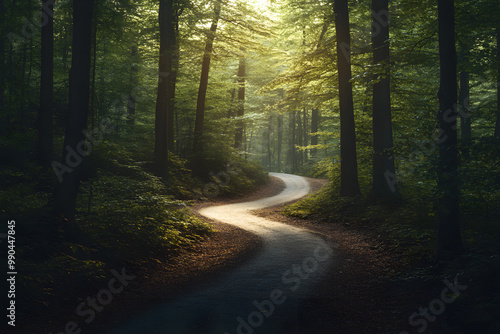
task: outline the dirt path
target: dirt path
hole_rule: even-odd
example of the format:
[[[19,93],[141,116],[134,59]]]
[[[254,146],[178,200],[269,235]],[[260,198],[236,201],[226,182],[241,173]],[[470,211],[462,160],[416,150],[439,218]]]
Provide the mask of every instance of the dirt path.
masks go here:
[[[231,204],[204,208],[199,211],[200,215],[244,229],[260,236],[263,241],[262,247],[255,257],[209,284],[201,284],[200,288],[187,295],[153,309],[124,324],[111,333],[117,334],[128,333],[197,333],[216,334],[249,333],[299,333],[308,331],[308,320],[302,318],[299,311],[303,302],[307,299],[314,286],[334,263],[335,256],[334,249],[336,245],[315,234],[299,228],[254,215],[251,211],[278,205],[296,200],[308,194],[311,190],[308,181],[303,177],[292,175],[270,173],[285,182],[285,189],[278,195],[249,202]]]

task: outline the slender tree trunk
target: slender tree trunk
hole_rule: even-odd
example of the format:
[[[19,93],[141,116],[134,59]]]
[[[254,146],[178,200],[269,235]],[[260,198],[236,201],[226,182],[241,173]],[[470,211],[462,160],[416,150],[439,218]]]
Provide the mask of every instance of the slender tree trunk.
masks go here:
[[[278,116],[278,134],[277,153],[277,172],[281,172],[281,167],[282,169],[281,162],[282,151],[283,133],[283,122],[284,118],[283,114],[279,113]]]
[[[393,144],[390,91],[390,56],[389,33],[389,17],[388,0],[372,0],[371,8],[373,21],[372,22],[372,36],[373,58],[374,64],[379,66],[383,69],[376,76],[376,82],[373,86],[373,145],[374,149],[373,164],[373,179],[372,196],[376,198],[393,197],[398,195],[397,185],[387,181],[387,175],[395,175],[395,170],[393,152]]]
[[[296,114],[297,118],[297,143],[299,147],[303,147],[303,125],[301,112],[299,109]],[[303,165],[303,151],[301,148],[298,154],[298,166],[302,167]]]
[[[268,163],[268,170],[271,171],[272,169],[272,151],[271,138],[272,126],[273,118],[271,113],[270,115],[268,124],[267,135],[267,143]]]
[[[76,225],[73,221],[81,174],[81,169],[85,143],[84,131],[86,127],[89,109],[91,51],[92,19],[93,1],[73,0],[73,30],[72,63],[69,82],[69,109],[62,159],[63,168],[58,171],[60,182],[56,190],[55,199],[57,213],[65,217],[70,223],[69,229],[74,229]]]
[[[307,108],[304,107],[303,110],[303,145],[307,147],[308,145],[308,133],[309,135],[308,128],[308,118]],[[308,158],[308,151],[306,148],[304,151],[304,160],[307,164]]]
[[[25,83],[26,71],[27,56],[28,40],[28,36],[26,33],[23,48],[23,56],[21,74],[21,80],[20,84],[21,92],[19,104],[20,128],[23,129],[25,128],[26,115],[25,99],[26,101],[25,94],[25,89],[26,81]],[[31,17],[31,0],[28,0],[28,17]]]
[[[135,93],[129,93],[127,107],[127,125],[135,125],[136,102]],[[137,68],[138,46],[134,45],[131,50],[131,54],[132,64],[130,70],[130,79],[132,83],[137,83],[137,74],[138,70]]]
[[[340,196],[355,196],[360,194],[359,184],[358,180],[356,146],[356,140],[354,114],[353,97],[351,78],[350,49],[350,32],[348,2],[347,0],[335,0],[334,4],[337,46],[337,55],[339,90],[339,97],[341,132],[341,183]]]
[[[169,87],[169,105],[170,109],[167,115],[167,147],[169,151],[173,151],[175,146],[174,129],[174,118],[176,106],[175,100],[176,92],[176,88],[180,58],[179,31],[179,18],[183,10],[181,9],[177,9],[173,17],[174,34],[172,38],[172,47],[171,47],[173,55],[171,73],[171,81]]]
[[[5,67],[6,69],[5,62],[5,42],[6,44],[4,37],[0,42],[0,110],[5,111],[4,96],[5,82],[6,74]],[[5,18],[6,20],[5,14],[6,10],[5,8],[4,1],[0,0],[0,36],[5,36],[6,29]]]
[[[471,140],[471,125],[469,105],[470,93],[470,76],[468,70],[464,69],[460,73],[460,87],[458,103],[459,103],[460,116],[461,142],[463,147],[463,151],[466,156],[468,153]],[[470,48],[464,43],[459,43],[460,51],[460,62],[464,67],[468,62],[468,58],[466,55]]]
[[[14,70],[13,57],[14,50],[13,49],[13,43],[9,43],[9,47],[8,62],[9,63],[8,70],[7,80],[8,90],[8,105],[12,107],[13,99],[13,98],[15,94],[16,93],[15,88],[16,85],[14,84],[15,78]]]
[[[319,111],[316,107],[312,109],[311,120],[311,145],[313,146],[318,145],[318,136],[316,133],[318,132],[319,124]],[[317,153],[317,149],[312,147],[311,151],[311,155],[314,159],[315,158]]]
[[[208,81],[210,65],[214,41],[220,16],[222,0],[216,0],[214,10],[214,17],[209,31],[207,35],[207,40],[202,64],[202,68],[197,103],[193,148],[195,155],[201,156],[203,151],[203,138],[204,126],[205,106],[206,94],[208,86]]]
[[[446,251],[456,252],[462,248],[462,243],[459,224],[459,191],[457,170],[458,164],[456,119],[457,93],[457,59],[455,43],[455,19],[454,0],[438,0],[438,5],[440,68],[440,82],[439,99],[440,105],[439,116],[440,136],[438,140],[439,150],[438,185],[440,191],[439,208],[438,241],[438,249],[441,254]]]
[[[160,34],[159,76],[155,120],[155,155],[159,162],[161,167],[162,173],[166,173],[166,168],[168,164],[168,155],[169,151],[173,150],[174,142],[173,136],[175,85],[175,81],[176,77],[173,73],[175,59],[176,55],[177,33],[176,29],[177,25],[177,14],[174,0],[160,0],[159,14]]]
[[[238,106],[236,114],[238,118],[236,128],[235,138],[235,142],[234,147],[240,149],[243,137],[244,123],[242,119],[244,115],[245,92],[246,60],[244,57],[240,58],[238,73],[238,81],[239,85],[238,94]],[[243,48],[242,51],[246,51]]]
[[[461,114],[460,118],[461,122],[461,141],[463,145],[466,152],[468,152],[468,147],[470,146],[472,137],[471,130],[471,122],[469,109],[470,89],[469,78],[470,76],[468,71],[461,71],[460,74],[460,86],[459,103],[459,107],[461,110]]]
[[[290,170],[293,174],[296,170],[296,155],[295,142],[296,138],[295,129],[295,111],[291,111],[289,114],[289,141],[288,156],[287,158],[289,166],[292,168]]]
[[[42,9],[48,7],[51,12],[45,15],[47,21],[42,25],[41,38],[41,72],[40,95],[39,130],[39,156],[42,166],[49,167],[53,159],[53,58],[54,54],[53,21],[53,0],[42,0]]]
[[[494,136],[496,138],[500,138],[500,28],[497,28],[496,31],[497,56],[497,105],[496,118],[496,122]]]
[[[96,80],[97,60],[98,58],[97,53],[98,39],[97,41],[98,31],[98,12],[99,2],[94,8],[93,19],[93,29],[92,38],[93,42],[92,49],[91,75],[90,102],[90,118],[91,122],[90,129],[91,133],[94,133],[95,128],[96,116],[95,99],[96,101]],[[88,214],[92,213],[91,212],[94,189],[92,179],[90,179],[88,183],[89,193],[87,208]]]

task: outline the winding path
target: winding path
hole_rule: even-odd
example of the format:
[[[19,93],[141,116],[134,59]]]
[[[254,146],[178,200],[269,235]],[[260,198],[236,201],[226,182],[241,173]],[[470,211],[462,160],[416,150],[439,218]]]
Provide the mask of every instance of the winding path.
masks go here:
[[[307,299],[311,288],[333,262],[333,245],[327,243],[319,236],[301,229],[253,215],[251,211],[281,204],[297,200],[310,192],[309,183],[302,177],[288,174],[270,173],[285,182],[286,188],[278,195],[250,202],[240,203],[204,208],[199,213],[208,218],[235,225],[258,235],[263,239],[263,248],[255,257],[213,282],[176,300],[161,305],[131,320],[111,333],[115,334],[140,333],[204,334],[297,333],[307,332],[303,320],[300,316],[302,303]]]

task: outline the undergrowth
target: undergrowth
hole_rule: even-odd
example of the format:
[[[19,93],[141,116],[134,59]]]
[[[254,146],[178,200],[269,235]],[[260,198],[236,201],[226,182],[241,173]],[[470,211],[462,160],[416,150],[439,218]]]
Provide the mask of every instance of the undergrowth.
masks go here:
[[[86,159],[84,176],[78,196],[75,219],[79,227],[92,242],[84,244],[66,241],[61,230],[61,219],[53,216],[51,209],[52,193],[58,183],[53,171],[41,169],[29,152],[17,161],[10,161],[8,165],[0,165],[0,216],[4,221],[16,219],[16,258],[18,291],[16,300],[26,313],[52,309],[57,305],[74,304],[75,294],[82,298],[95,289],[101,288],[109,277],[109,270],[122,268],[117,266],[143,266],[145,262],[170,257],[181,252],[189,251],[199,242],[214,233],[213,226],[189,214],[188,207],[197,196],[196,190],[204,187],[207,181],[194,177],[188,168],[186,161],[171,154],[167,178],[155,175],[156,163],[146,160],[137,160],[137,150],[144,150],[144,145],[119,145],[106,140],[96,147],[92,155]],[[220,188],[220,195],[231,196],[248,191],[267,181],[267,175],[260,166],[241,160],[234,162],[230,180]],[[4,223],[0,234],[7,233]],[[4,257],[0,262],[2,266],[7,267]],[[209,176],[208,182],[214,182],[214,178]],[[220,171],[214,170],[215,176]],[[6,288],[4,281],[1,288]]]
[[[284,213],[291,216],[307,218],[326,224],[342,224],[355,230],[360,229],[369,233],[374,241],[371,247],[389,252],[397,260],[399,267],[393,269],[380,279],[387,280],[401,286],[424,285],[430,290],[435,289],[442,289],[442,279],[453,281],[456,276],[460,282],[469,286],[458,302],[454,303],[447,311],[451,318],[461,320],[453,325],[472,332],[497,333],[500,329],[500,290],[497,283],[500,278],[499,208],[500,193],[496,187],[499,183],[499,175],[495,159],[481,161],[482,170],[478,165],[479,158],[461,166],[462,181],[461,208],[461,230],[464,243],[464,251],[453,261],[443,261],[438,259],[435,252],[437,228],[436,184],[432,173],[416,173],[405,177],[404,182],[398,184],[401,195],[401,200],[386,201],[374,200],[369,196],[371,183],[369,170],[360,169],[360,188],[365,196],[351,197],[339,197],[339,165],[325,162],[317,173],[329,176],[332,182],[317,193],[285,208]],[[481,155],[480,151],[475,155]]]

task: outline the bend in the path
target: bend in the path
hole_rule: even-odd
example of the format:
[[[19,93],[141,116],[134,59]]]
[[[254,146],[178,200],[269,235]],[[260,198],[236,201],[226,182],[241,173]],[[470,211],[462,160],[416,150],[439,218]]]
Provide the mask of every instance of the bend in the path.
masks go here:
[[[294,201],[308,194],[310,190],[308,182],[300,176],[271,173],[285,182],[286,187],[279,195],[250,202],[232,204],[201,209],[199,213],[211,219],[234,225],[257,234],[263,238],[263,248],[254,258],[231,271],[217,281],[208,283],[203,287],[181,298],[158,306],[121,327],[112,333],[166,333],[184,334],[281,333],[301,333],[300,329],[303,321],[300,317],[301,303],[306,299],[311,288],[332,263],[333,255],[332,245],[328,244],[318,236],[298,228],[253,215],[250,211]]]

